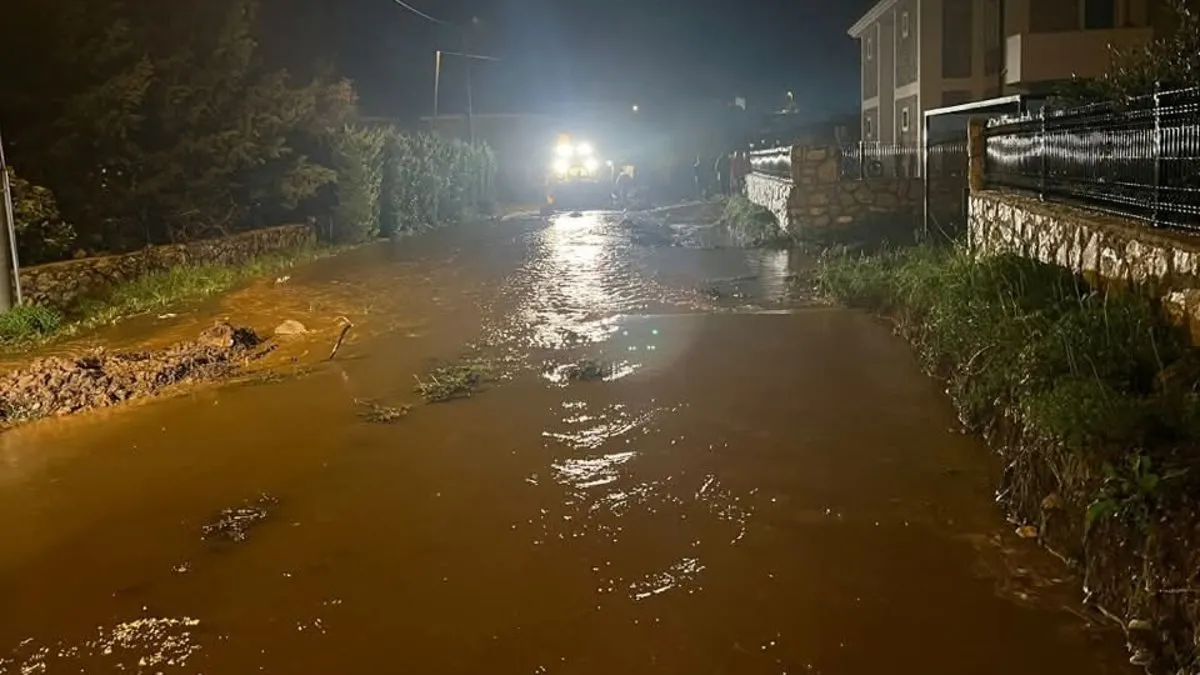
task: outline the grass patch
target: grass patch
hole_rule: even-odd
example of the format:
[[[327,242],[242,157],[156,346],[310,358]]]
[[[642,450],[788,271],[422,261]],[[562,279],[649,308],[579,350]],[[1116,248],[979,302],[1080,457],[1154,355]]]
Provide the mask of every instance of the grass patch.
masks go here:
[[[752,202],[744,196],[738,195],[727,200],[719,222],[729,233],[733,241],[739,246],[751,248],[788,248],[795,243],[793,236],[779,224],[775,216],[768,209]]]
[[[312,246],[284,250],[261,255],[241,265],[187,265],[149,274],[129,282],[116,285],[97,297],[81,299],[66,313],[35,306],[22,306],[0,316],[0,346],[15,349],[30,347],[139,314],[164,310],[181,302],[205,298],[224,292],[249,279],[276,275],[307,262],[337,253],[344,249],[332,247]]]
[[[976,260],[960,247],[923,246],[869,256],[825,255],[818,270],[818,287],[841,302],[896,316],[929,370],[946,375],[967,425],[980,429],[999,416],[1015,418],[1027,429],[1079,452],[1099,446],[1144,446],[1200,439],[1200,429],[1193,418],[1192,382],[1166,387],[1161,372],[1193,357],[1184,335],[1168,322],[1152,299],[1130,292],[1099,292],[1065,270],[1013,255]]]
[[[26,305],[17,307],[11,311],[0,315],[0,343],[34,340],[52,334],[59,329],[62,324],[62,317],[59,313],[42,307]]]
[[[496,371],[494,365],[489,361],[481,359],[469,359],[458,363],[443,365],[433,368],[422,377],[414,376],[416,380],[415,390],[426,403],[439,403],[469,397],[481,390],[486,383],[496,379]]]
[[[1133,292],[1097,290],[1065,270],[1011,254],[976,260],[962,247],[924,246],[872,255],[825,254],[817,271],[818,288],[840,302],[893,316],[928,370],[945,377],[964,424],[973,430],[987,433],[1003,426],[1020,429],[1022,438],[1066,450],[1052,473],[1065,490],[1076,489],[1075,501],[1095,501],[1098,484],[1111,492],[1113,467],[1143,467],[1175,462],[1163,472],[1176,476],[1189,454],[1175,451],[1200,442],[1199,367],[1185,335],[1168,321],[1154,300]],[[1133,492],[1138,499],[1156,501],[1165,482],[1136,476],[1132,483],[1155,488]],[[1145,504],[1123,511],[1145,513],[1154,506]]]

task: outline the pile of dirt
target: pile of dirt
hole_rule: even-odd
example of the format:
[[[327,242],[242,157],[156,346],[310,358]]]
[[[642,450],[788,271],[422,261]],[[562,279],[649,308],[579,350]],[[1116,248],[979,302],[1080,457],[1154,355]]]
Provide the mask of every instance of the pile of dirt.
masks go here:
[[[46,417],[67,415],[95,408],[107,407],[132,399],[156,395],[169,387],[183,383],[209,380],[229,375],[248,361],[264,356],[270,349],[258,349],[264,343],[252,330],[222,322],[202,332],[198,338],[159,350],[110,354],[103,350],[95,350],[77,358],[52,357],[38,360],[24,368],[0,375],[0,426]]]

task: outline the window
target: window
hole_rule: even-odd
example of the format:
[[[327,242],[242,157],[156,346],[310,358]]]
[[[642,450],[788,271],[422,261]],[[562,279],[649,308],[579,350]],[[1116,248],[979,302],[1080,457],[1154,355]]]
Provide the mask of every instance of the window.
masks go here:
[[[908,38],[910,33],[910,24],[908,11],[904,11],[901,15],[900,20],[900,30],[902,38]]]
[[[1084,30],[1113,29],[1116,24],[1116,15],[1115,0],[1085,0],[1084,11]]]
[[[901,130],[905,132],[909,131],[910,127],[910,116],[908,107],[904,107],[901,111]]]
[[[865,40],[865,44],[866,58],[869,60],[873,58],[874,54],[874,42],[872,37],[867,37]]]

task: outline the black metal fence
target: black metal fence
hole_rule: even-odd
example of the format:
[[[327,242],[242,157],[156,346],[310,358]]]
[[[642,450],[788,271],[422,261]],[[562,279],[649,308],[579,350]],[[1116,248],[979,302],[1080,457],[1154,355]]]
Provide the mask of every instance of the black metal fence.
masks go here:
[[[986,132],[985,181],[989,186],[1011,188],[1034,193],[1044,200],[1073,203],[1144,220],[1156,226],[1186,229],[1200,233],[1200,87],[1162,92],[1119,104],[1102,104],[1061,111],[1041,111],[1035,115],[990,121]]]
[[[750,166],[754,172],[765,174],[787,179],[791,179],[791,145],[754,151],[749,154]]]
[[[920,146],[869,141],[855,142],[841,146],[841,159],[840,176],[842,180],[862,180],[880,178],[911,177],[919,176],[922,150]]]

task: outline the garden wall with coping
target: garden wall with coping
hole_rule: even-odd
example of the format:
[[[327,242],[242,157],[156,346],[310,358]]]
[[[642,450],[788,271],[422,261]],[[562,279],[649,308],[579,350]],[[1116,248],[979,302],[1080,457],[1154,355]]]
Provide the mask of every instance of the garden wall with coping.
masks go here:
[[[968,237],[972,249],[982,255],[1013,253],[1071,270],[1098,284],[1142,288],[1161,299],[1172,318],[1188,328],[1194,343],[1200,344],[1200,238],[1166,230],[1157,230],[1143,224],[1081,208],[1041,201],[1034,197],[1003,190],[982,190],[972,192],[969,202]]]
[[[131,253],[86,258],[22,268],[20,274],[23,296],[28,303],[59,310],[66,309],[81,298],[96,294],[111,286],[181,265],[213,264],[232,265],[242,264],[260,255],[280,250],[316,244],[316,233],[311,225],[283,225],[249,231],[229,236],[178,244],[153,246]]]
[[[834,146],[793,146],[790,153],[790,177],[761,172],[751,173],[746,179],[746,195],[749,200],[771,211],[783,228],[802,237],[808,229],[819,228],[864,226],[875,220],[893,221],[898,217],[912,218],[914,223],[923,205],[923,181],[918,178],[885,178],[858,180],[841,179],[841,148]]]

